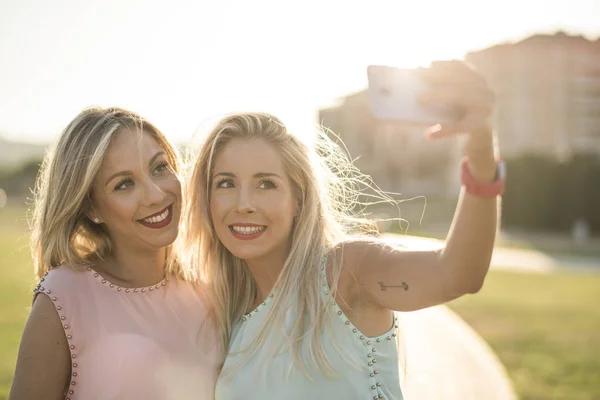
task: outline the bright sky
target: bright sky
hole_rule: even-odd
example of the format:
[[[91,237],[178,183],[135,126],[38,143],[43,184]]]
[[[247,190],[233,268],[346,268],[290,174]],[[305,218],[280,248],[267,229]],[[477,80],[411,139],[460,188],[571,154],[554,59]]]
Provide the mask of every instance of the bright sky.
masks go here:
[[[275,113],[295,130],[305,130],[316,122],[316,110],[337,97],[366,87],[366,68],[370,63],[409,66],[425,65],[433,59],[461,58],[467,50],[483,48],[500,41],[517,40],[536,32],[552,32],[559,29],[596,39],[600,34],[600,0],[505,0],[493,2],[478,0],[394,0],[306,0],[293,2],[284,0],[177,0],[163,1],[121,0],[0,0],[0,135],[15,140],[49,142],[83,108],[90,105],[119,105],[136,111],[150,119],[178,143],[188,140],[197,128],[227,112],[245,110],[260,110]]]

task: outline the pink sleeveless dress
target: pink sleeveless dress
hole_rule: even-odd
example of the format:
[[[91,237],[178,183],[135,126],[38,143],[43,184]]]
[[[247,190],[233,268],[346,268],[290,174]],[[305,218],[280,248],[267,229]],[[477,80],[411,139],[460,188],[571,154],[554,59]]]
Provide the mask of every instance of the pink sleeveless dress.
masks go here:
[[[62,266],[49,272],[34,291],[34,296],[45,295],[51,299],[61,320],[71,353],[71,374],[70,383],[65,393],[65,400],[157,399],[200,400],[214,398],[214,389],[219,369],[223,361],[223,355],[217,349],[216,332],[208,316],[207,300],[200,290],[182,281],[170,280],[145,288],[125,288],[114,285],[90,268],[81,272]]]

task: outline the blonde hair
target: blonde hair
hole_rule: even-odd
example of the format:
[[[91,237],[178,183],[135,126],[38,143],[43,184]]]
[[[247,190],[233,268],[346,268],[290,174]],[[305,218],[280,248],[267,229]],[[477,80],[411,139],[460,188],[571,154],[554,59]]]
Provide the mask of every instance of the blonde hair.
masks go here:
[[[72,268],[89,263],[92,257],[103,258],[110,255],[113,247],[109,234],[103,226],[91,222],[86,214],[91,205],[90,192],[112,138],[120,131],[144,132],[156,140],[164,151],[171,168],[177,173],[180,167],[180,159],[176,150],[162,133],[146,119],[130,111],[120,108],[106,108],[93,107],[84,110],[71,121],[62,133],[52,149],[47,153],[38,176],[34,193],[34,206],[31,223],[32,229],[31,241],[35,272],[40,279],[51,268],[64,264]],[[170,275],[183,275],[182,266],[177,260],[177,256],[171,252],[167,270]]]
[[[261,139],[271,144],[278,150],[291,183],[293,193],[299,205],[299,214],[293,227],[291,250],[276,283],[272,305],[260,332],[248,348],[248,358],[264,345],[268,333],[273,325],[278,323],[291,348],[295,363],[305,371],[301,353],[302,340],[309,337],[308,360],[327,375],[335,374],[324,352],[321,338],[330,321],[329,302],[335,298],[342,262],[334,259],[331,289],[326,299],[321,293],[321,271],[319,267],[334,247],[346,239],[351,232],[376,233],[374,222],[359,217],[355,206],[360,203],[358,196],[360,186],[369,185],[370,180],[355,169],[342,150],[321,132],[315,152],[288,131],[280,120],[268,114],[258,113],[233,114],[221,120],[209,134],[201,149],[191,175],[185,222],[185,243],[193,265],[197,267],[200,278],[210,283],[221,344],[227,350],[234,323],[240,321],[256,300],[257,290],[255,282],[244,261],[232,255],[220,242],[213,225],[210,210],[210,199],[214,160],[233,139]],[[295,306],[297,318],[288,332],[284,330],[285,311]]]

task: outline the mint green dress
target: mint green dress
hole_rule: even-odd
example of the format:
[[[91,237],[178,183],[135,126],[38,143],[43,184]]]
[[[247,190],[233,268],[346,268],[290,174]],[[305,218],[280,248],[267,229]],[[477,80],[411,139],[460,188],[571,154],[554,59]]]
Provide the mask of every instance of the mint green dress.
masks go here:
[[[272,294],[262,304],[235,325],[230,344],[230,351],[225,361],[222,373],[217,382],[215,396],[215,400],[270,399],[303,400],[322,399],[366,400],[375,399],[403,400],[399,379],[399,362],[396,332],[397,322],[395,318],[389,331],[377,337],[367,337],[356,328],[334,301],[330,301],[331,319],[330,329],[322,333],[322,343],[326,354],[336,374],[330,378],[308,363],[306,350],[310,343],[309,339],[304,340],[302,347],[306,371],[303,371],[295,365],[290,351],[281,351],[275,354],[268,342],[274,340],[271,336],[261,348],[248,360],[243,351],[258,333],[272,304]],[[329,289],[321,266],[322,294],[325,299]],[[295,319],[295,309],[291,308],[286,315],[286,327]],[[226,371],[235,365],[232,374]],[[273,332],[272,335],[284,333]],[[246,361],[238,365],[240,360]]]

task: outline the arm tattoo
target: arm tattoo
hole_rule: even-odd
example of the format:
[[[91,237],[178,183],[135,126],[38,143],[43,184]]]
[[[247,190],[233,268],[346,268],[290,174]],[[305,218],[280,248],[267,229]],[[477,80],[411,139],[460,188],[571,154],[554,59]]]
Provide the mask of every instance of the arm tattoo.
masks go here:
[[[407,283],[403,281],[401,285],[391,286],[386,285],[382,282],[378,282],[378,283],[380,286],[381,291],[385,291],[389,288],[401,288],[405,290],[406,291],[408,291],[409,287]]]

